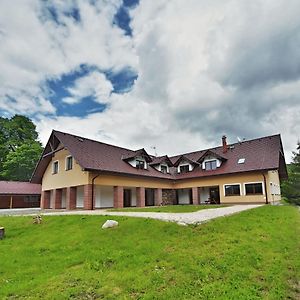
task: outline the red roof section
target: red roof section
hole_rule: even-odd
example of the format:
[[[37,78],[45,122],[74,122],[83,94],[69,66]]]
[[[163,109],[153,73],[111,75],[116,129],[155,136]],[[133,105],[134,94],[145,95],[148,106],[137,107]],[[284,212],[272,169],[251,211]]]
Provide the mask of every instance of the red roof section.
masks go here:
[[[47,166],[51,160],[51,155],[44,155],[51,153],[50,141],[57,146],[61,143],[68,150],[83,169],[98,172],[109,172],[137,176],[155,177],[155,178],[172,180],[228,174],[244,172],[280,169],[280,159],[285,164],[281,138],[279,134],[228,145],[228,151],[224,154],[222,146],[170,157],[171,162],[175,164],[182,155],[190,161],[196,162],[205,155],[210,155],[215,154],[217,158],[220,157],[224,158],[220,167],[215,170],[207,171],[196,165],[192,172],[178,174],[175,167],[170,167],[170,174],[165,174],[155,169],[150,162],[147,170],[141,169],[137,169],[129,164],[124,158],[133,157],[136,155],[137,151],[127,149],[61,132],[57,131],[53,131],[46,146],[43,154],[37,166],[32,178],[32,182],[41,182],[42,177]],[[149,155],[153,163],[160,159]],[[238,164],[239,158],[244,158],[246,163]],[[281,171],[284,178],[286,171],[285,166]]]
[[[0,195],[40,195],[41,193],[41,185],[28,182],[5,181],[4,181],[0,181]]]

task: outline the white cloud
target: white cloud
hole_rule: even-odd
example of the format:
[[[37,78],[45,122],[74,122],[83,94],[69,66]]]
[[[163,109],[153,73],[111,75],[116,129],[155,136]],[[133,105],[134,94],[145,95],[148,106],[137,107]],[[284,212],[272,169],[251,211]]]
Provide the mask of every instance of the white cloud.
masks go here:
[[[111,82],[107,80],[104,74],[94,71],[87,75],[78,79],[76,79],[73,86],[67,89],[71,96],[72,97],[67,97],[62,99],[63,102],[70,104],[79,103],[83,98],[87,97],[92,96],[96,102],[105,103],[109,102],[109,98],[113,90],[113,86]]]
[[[0,107],[14,112],[14,103],[1,95],[27,95],[26,99],[18,100],[17,106],[39,112],[36,118],[43,141],[47,139],[52,128],[63,130],[133,148],[156,146],[160,154],[173,154],[221,144],[221,134],[227,134],[232,142],[236,142],[236,136],[251,138],[281,132],[288,158],[299,137],[299,115],[300,105],[299,92],[300,69],[299,65],[300,27],[300,6],[297,0],[284,1],[262,0],[247,1],[233,0],[227,1],[171,0],[144,0],[131,12],[133,36],[125,36],[122,30],[113,25],[113,17],[121,1],[99,1],[96,8],[85,1],[77,1],[81,19],[79,23],[64,14],[74,7],[74,1],[51,1],[57,10],[59,24],[41,14],[41,7],[38,1],[29,0],[16,7],[7,1],[0,9],[0,61],[1,67]],[[40,85],[46,78],[56,78],[75,70],[83,64],[96,66],[98,70],[110,69],[116,71],[129,67],[137,70],[138,77],[131,91],[121,95],[113,94],[111,84],[103,74],[95,72],[76,80],[69,90],[71,96],[63,99],[64,103],[72,104],[80,102],[85,96],[94,96],[99,103],[110,103],[103,113],[92,113],[83,118],[76,117],[44,116],[45,111],[54,113],[54,107],[47,99],[47,90]],[[35,107],[39,100],[44,98],[43,107]]]

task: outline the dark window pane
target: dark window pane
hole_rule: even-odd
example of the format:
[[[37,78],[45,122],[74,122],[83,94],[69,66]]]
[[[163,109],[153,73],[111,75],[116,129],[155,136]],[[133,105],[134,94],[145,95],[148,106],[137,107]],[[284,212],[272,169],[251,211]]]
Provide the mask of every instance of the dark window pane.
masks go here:
[[[185,166],[180,166],[180,173],[185,173],[189,172],[189,165],[183,165]]]
[[[167,170],[167,166],[161,166],[161,172],[163,173],[167,173],[168,169]]]
[[[247,184],[245,185],[246,191],[246,195],[250,195],[263,194],[263,190],[262,183],[254,183],[252,184]]]
[[[71,170],[72,168],[72,164],[73,160],[72,157],[67,157],[67,163],[66,170]]]
[[[229,196],[240,195],[240,185],[225,185],[225,196]]]
[[[145,165],[144,161],[138,160],[136,160],[136,168],[140,169],[144,169]]]
[[[205,162],[205,169],[208,170],[215,170],[217,168],[217,164],[216,160],[212,160],[214,161],[209,161]]]

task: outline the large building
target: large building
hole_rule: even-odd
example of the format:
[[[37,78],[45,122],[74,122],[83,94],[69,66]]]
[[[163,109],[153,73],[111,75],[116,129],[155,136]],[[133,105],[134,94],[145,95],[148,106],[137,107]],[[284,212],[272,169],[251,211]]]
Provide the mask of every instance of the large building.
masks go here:
[[[143,148],[135,151],[57,131],[53,131],[34,172],[30,182],[42,184],[41,207],[58,209],[62,208],[73,209],[79,208],[88,209],[113,207],[117,208],[133,206],[141,207],[146,206],[168,204],[243,203],[268,203],[281,200],[280,181],[287,177],[285,159],[280,135],[269,136],[227,145],[226,136],[223,137],[221,146],[171,157],[165,156],[156,157],[148,154]]]

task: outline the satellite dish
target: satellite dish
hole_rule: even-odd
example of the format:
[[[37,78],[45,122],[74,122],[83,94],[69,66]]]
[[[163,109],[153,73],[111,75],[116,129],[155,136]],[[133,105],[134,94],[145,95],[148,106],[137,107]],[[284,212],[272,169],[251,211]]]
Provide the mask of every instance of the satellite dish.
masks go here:
[[[237,135],[237,139],[240,144],[242,141],[240,137],[238,136]]]

